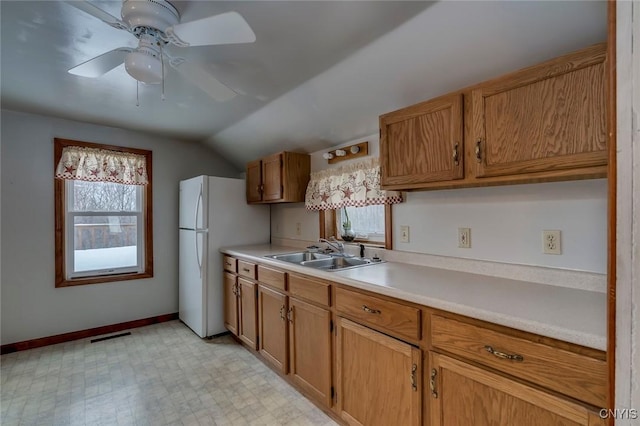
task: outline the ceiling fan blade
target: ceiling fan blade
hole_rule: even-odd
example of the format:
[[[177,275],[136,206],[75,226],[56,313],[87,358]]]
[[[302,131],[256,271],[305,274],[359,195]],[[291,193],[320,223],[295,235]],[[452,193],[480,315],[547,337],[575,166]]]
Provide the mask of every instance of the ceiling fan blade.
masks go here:
[[[84,0],[77,0],[73,1],[69,0],[65,0],[65,2],[72,6],[101,20],[114,28],[128,30],[127,26],[124,22],[105,11],[99,8],[93,4],[88,1]]]
[[[91,59],[68,70],[69,73],[80,76],[94,78],[99,77],[123,63],[127,54],[133,51],[133,49],[124,47],[122,48],[118,48]]]
[[[174,33],[178,38],[192,46],[246,43],[251,43],[255,41],[256,37],[252,29],[241,15],[236,12],[232,11],[221,14],[208,17],[185,23],[177,24],[166,31]]]
[[[191,62],[171,60],[171,66],[175,69],[186,79],[193,83],[215,100],[221,102],[229,100],[235,97],[237,93],[219,81],[215,77],[198,65]]]

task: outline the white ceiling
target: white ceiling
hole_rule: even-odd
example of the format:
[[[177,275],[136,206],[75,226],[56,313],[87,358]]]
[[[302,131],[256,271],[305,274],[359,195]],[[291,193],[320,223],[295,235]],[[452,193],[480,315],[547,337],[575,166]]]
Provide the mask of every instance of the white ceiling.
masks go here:
[[[97,55],[122,46],[136,47],[136,39],[129,33],[115,29],[67,4],[55,1],[1,1],[1,108],[31,112],[155,133],[178,138],[203,141],[240,169],[249,160],[284,149],[310,152],[377,132],[379,115],[606,39],[606,1],[448,1],[444,2],[316,1],[281,2],[263,1],[173,1],[185,22],[235,9],[243,15],[258,37],[254,44],[182,48],[170,47],[171,53],[198,63],[241,95],[227,102],[216,102],[171,69],[166,80],[166,101],[161,101],[159,86],[141,86],[140,107],[136,107],[136,83],[121,66],[95,80],[67,74],[66,70]],[[120,1],[95,1],[96,5],[119,17]]]

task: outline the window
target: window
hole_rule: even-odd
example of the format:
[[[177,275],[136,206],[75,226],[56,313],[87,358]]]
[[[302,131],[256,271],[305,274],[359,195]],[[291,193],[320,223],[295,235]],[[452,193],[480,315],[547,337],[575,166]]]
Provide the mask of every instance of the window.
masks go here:
[[[355,241],[369,242],[374,243],[384,243],[385,239],[385,209],[384,205],[372,205],[360,207],[346,207],[336,210],[336,227],[338,235],[342,233],[345,222],[349,222],[355,235]]]
[[[55,139],[55,152],[57,169],[55,182],[56,222],[56,287],[98,283],[149,277],[153,276],[151,221],[151,152],[142,150]],[[117,162],[117,156],[141,158],[146,165],[146,184],[131,184],[129,179],[118,177],[115,170],[125,170],[125,166]],[[110,158],[99,157],[90,167],[85,165],[91,161],[76,157],[69,161],[70,154],[65,150],[64,160],[68,166],[60,165],[64,147],[73,150],[77,148],[116,155],[115,166]],[[98,176],[96,163],[108,171],[105,178]],[[76,167],[91,169],[85,176],[75,172]],[[71,176],[59,177],[62,169],[74,172]],[[98,180],[111,178],[117,182]],[[130,169],[137,170],[137,164]]]
[[[392,215],[392,205],[390,204],[359,207],[347,207],[347,213],[352,224],[352,228],[356,234],[354,242],[379,246],[383,246],[388,250],[392,249],[392,237],[391,233]],[[343,209],[335,209],[331,210],[320,210],[320,238],[326,238],[335,237],[341,240],[342,221]]]

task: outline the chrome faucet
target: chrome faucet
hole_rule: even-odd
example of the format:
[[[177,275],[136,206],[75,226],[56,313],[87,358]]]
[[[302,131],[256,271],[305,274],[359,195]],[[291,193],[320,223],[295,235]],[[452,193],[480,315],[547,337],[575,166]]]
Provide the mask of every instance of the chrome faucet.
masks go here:
[[[319,242],[323,242],[327,244],[328,248],[342,256],[344,255],[344,245],[343,243],[338,241],[333,237],[332,236],[329,240],[322,238],[319,239]]]

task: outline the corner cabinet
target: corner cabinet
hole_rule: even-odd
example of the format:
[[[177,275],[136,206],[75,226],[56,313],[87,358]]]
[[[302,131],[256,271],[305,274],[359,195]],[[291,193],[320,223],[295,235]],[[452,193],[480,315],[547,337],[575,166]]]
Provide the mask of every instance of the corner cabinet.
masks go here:
[[[248,163],[246,169],[246,195],[247,203],[266,203],[299,202],[304,201],[306,190],[310,177],[310,155],[288,152],[282,152]]]
[[[606,44],[599,44],[435,99],[380,116],[381,183],[382,189],[405,190],[449,188],[606,177],[608,159],[606,117],[606,77],[605,72]]]

